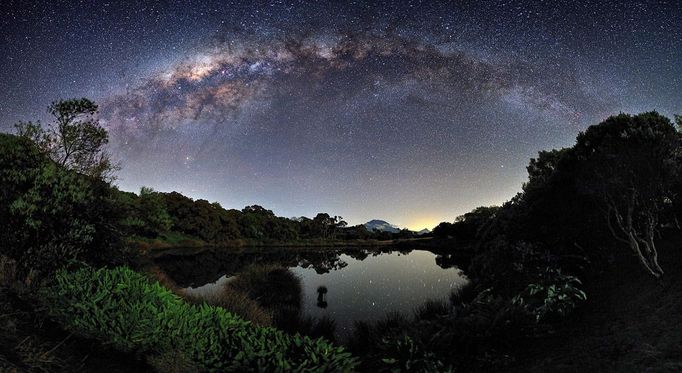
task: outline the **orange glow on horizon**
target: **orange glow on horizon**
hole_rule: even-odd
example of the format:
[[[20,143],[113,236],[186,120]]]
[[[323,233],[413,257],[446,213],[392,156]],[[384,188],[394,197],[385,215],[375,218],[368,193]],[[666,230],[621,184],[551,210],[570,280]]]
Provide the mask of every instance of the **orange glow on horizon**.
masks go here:
[[[408,220],[405,227],[413,231],[419,231],[425,228],[431,230],[441,222],[444,221],[450,221],[446,218],[442,218],[430,216],[419,216]]]

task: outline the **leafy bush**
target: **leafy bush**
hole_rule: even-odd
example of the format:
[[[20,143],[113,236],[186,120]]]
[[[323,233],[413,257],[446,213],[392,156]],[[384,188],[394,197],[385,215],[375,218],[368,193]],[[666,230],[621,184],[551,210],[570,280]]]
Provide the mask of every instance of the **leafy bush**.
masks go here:
[[[389,370],[393,372],[449,372],[453,370],[440,361],[434,353],[422,349],[407,334],[401,338],[389,339],[384,339],[378,348],[386,355],[381,361],[384,365],[383,370]]]
[[[108,183],[82,175],[59,166],[40,152],[30,140],[0,133],[0,222],[0,243],[0,253],[18,261],[18,271],[24,275],[32,270],[46,274],[64,266],[71,260],[75,260],[98,264],[115,262],[123,260],[123,253],[118,245],[116,230],[111,223],[117,213],[111,197],[111,189]]]
[[[580,280],[574,276],[562,274],[560,269],[548,267],[540,274],[539,282],[529,284],[524,291],[513,298],[512,303],[523,306],[533,314],[535,315],[537,322],[552,315],[565,316],[569,313],[577,306],[579,302],[586,300],[586,293],[579,288],[582,284]]]
[[[248,266],[237,274],[234,279],[226,284],[226,287],[245,293],[252,299],[257,300],[260,305],[269,309],[275,311],[284,307],[293,307],[300,310],[301,305],[302,289],[300,279],[292,272],[284,267],[276,265],[263,265],[255,264]]]
[[[191,305],[161,286],[158,282],[152,282],[142,275],[124,267],[109,270],[85,268],[74,272],[60,271],[56,273],[54,284],[44,290],[42,294],[51,315],[79,333],[107,341],[122,350],[146,353],[156,356],[171,351],[176,351],[199,366],[200,370],[219,371],[351,371],[356,365],[356,361],[349,353],[321,339],[315,340],[297,335],[292,336],[271,328],[258,327],[236,316],[221,308],[207,305]]]
[[[491,289],[482,289],[477,286],[469,286],[462,296],[453,296],[451,305],[436,301],[427,302],[416,310],[413,316],[409,317],[399,314],[391,314],[375,323],[360,322],[356,323],[354,333],[350,340],[349,347],[353,353],[362,357],[363,371],[442,371],[449,369],[456,371],[503,371],[508,369],[513,357],[514,351],[520,350],[529,337],[535,335],[540,327],[533,318],[523,307],[512,304],[508,299],[495,294]]]

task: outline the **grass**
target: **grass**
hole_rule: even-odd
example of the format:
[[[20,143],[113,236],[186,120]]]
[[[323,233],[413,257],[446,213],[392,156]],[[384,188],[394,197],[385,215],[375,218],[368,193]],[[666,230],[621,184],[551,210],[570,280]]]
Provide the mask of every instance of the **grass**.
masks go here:
[[[433,320],[443,316],[444,315],[448,315],[452,307],[449,303],[441,300],[431,300],[424,303],[415,310],[415,318],[421,320]]]
[[[166,288],[190,303],[199,305],[204,304],[223,308],[259,326],[273,326],[273,321],[272,312],[260,306],[257,302],[241,291],[236,290],[228,286],[223,287],[217,291],[209,294],[196,295],[188,292],[181,288],[163,271],[158,266],[154,265],[145,269],[145,272],[149,274],[151,278],[157,281]]]
[[[266,264],[254,264],[246,267],[216,292],[199,296],[189,296],[181,291],[180,294],[191,302],[198,303],[204,302],[211,305],[219,306],[261,326],[274,326],[289,333],[305,335],[314,338],[324,338],[330,341],[335,341],[336,322],[328,317],[316,318],[302,315],[301,311],[302,299],[302,286],[299,278],[288,269],[282,266]]]
[[[301,315],[301,280],[286,268],[278,265],[260,264],[254,264],[246,267],[220,288],[215,291],[198,294],[192,294],[177,286],[171,278],[157,266],[148,267],[145,271],[165,287],[189,302],[195,304],[205,304],[221,307],[259,326],[273,326],[293,334],[297,333],[314,338],[322,337],[330,341],[335,341],[336,322],[327,316],[319,319]]]
[[[252,299],[245,293],[234,289],[228,286],[224,286],[223,288],[214,293],[207,295],[197,296],[189,295],[185,294],[183,297],[190,302],[197,304],[205,303],[209,305],[223,308],[259,326],[273,326],[273,317],[272,312],[264,308],[256,301]]]
[[[274,265],[250,265],[238,273],[234,279],[225,285],[228,288],[245,294],[250,298],[256,301],[262,306],[269,309],[274,310],[287,307],[292,307],[300,309],[302,292],[301,282],[299,278],[285,267]]]

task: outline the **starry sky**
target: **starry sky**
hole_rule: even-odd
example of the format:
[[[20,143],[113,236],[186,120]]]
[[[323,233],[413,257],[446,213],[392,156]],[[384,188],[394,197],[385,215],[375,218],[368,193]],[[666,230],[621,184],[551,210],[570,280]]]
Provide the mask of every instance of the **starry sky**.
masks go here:
[[[481,205],[501,204],[521,189],[528,160],[540,150],[571,145],[578,132],[612,114],[656,110],[668,116],[682,111],[682,1],[501,1],[155,1],[48,1],[2,0],[0,8],[0,131],[11,132],[15,121],[46,119],[46,106],[57,98],[88,97],[100,104],[100,121],[110,132],[110,152],[122,167],[116,182],[123,190],[137,191],[143,185],[218,202],[231,209],[259,203],[282,216],[311,216],[320,211],[342,216],[355,225],[377,217],[410,229],[430,228]]]

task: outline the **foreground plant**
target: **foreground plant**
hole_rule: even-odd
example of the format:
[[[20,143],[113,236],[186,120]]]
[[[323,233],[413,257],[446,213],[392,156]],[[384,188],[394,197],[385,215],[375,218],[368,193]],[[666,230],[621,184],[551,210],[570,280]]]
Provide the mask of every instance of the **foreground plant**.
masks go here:
[[[551,315],[566,316],[581,302],[587,299],[586,293],[579,288],[583,284],[577,277],[569,275],[562,274],[560,270],[555,268],[547,267],[541,274],[538,281],[527,285],[526,289],[512,299],[512,303],[524,307],[534,315],[537,321],[540,321]]]
[[[333,346],[325,340],[289,335],[275,329],[256,326],[219,307],[189,304],[156,282],[151,282],[143,275],[124,267],[119,267],[111,270],[85,268],[74,272],[60,271],[56,274],[54,284],[42,292],[51,315],[78,333],[105,341],[124,351],[133,351],[155,356],[173,351],[192,361],[200,370],[215,371],[352,371],[358,362],[342,348]]]

